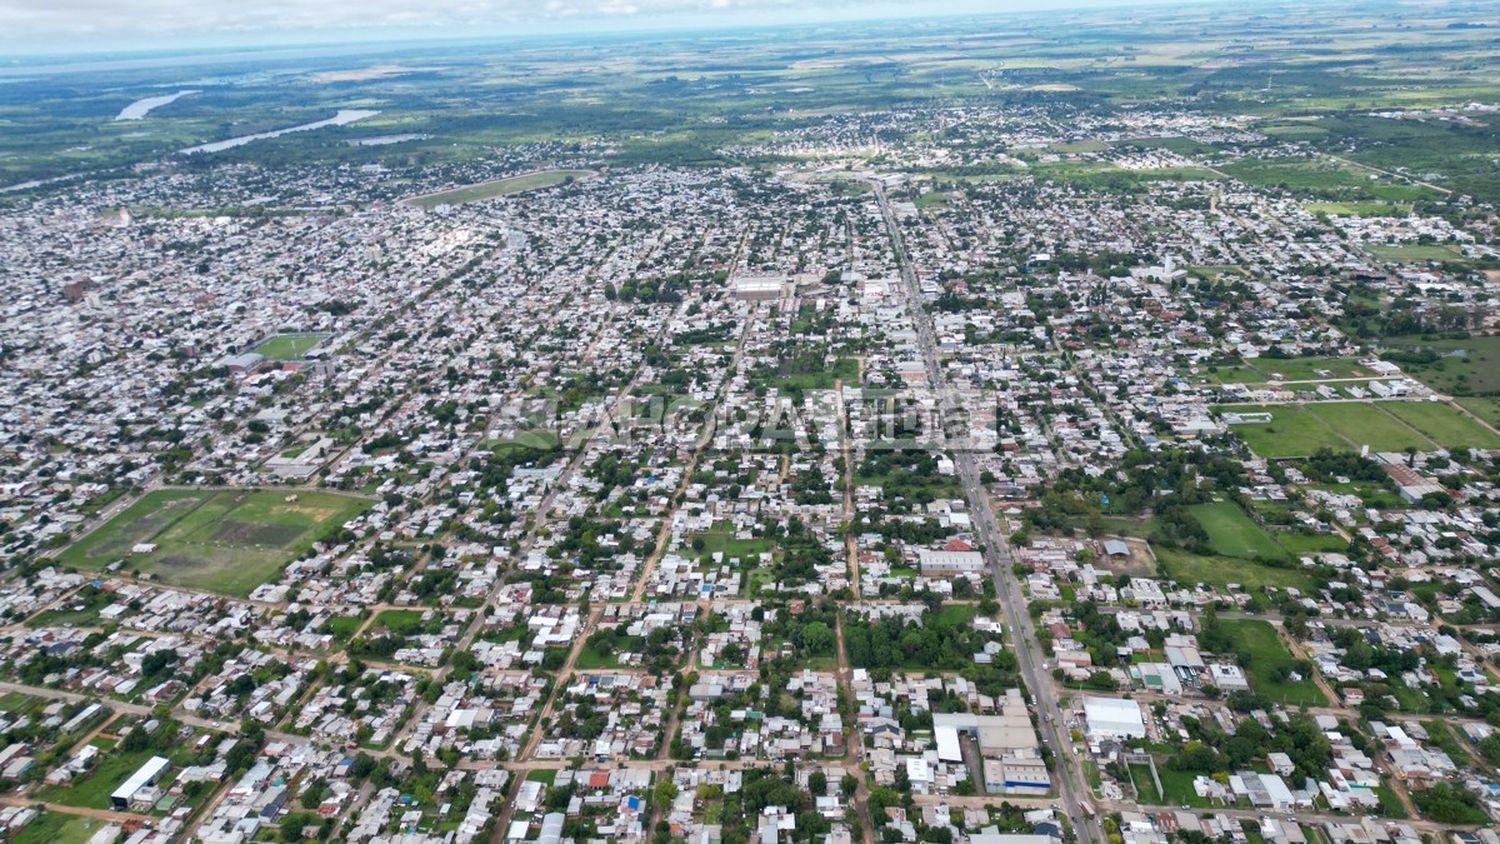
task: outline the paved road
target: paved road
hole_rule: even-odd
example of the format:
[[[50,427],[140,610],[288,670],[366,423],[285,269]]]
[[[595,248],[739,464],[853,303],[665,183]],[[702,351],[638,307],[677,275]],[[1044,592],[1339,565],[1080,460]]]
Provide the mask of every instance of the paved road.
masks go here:
[[[1082,842],[1107,841],[1091,816],[1086,816],[1080,797],[1088,794],[1067,738],[1058,727],[1061,719],[1051,678],[1042,671],[1043,659],[1026,605],[1010,572],[1012,562],[1006,541],[1000,530],[970,450],[963,444],[952,452],[969,504],[973,521],[994,582],[996,595],[1011,626],[1013,645],[1023,677],[1033,695],[1041,718],[1040,729],[1044,744],[1050,748],[1056,762],[1053,774],[1063,811]],[[923,306],[919,282],[906,252],[900,228],[881,184],[877,181],[872,184],[898,262],[932,389],[937,393],[944,411],[957,411],[955,396],[946,389],[930,320]]]

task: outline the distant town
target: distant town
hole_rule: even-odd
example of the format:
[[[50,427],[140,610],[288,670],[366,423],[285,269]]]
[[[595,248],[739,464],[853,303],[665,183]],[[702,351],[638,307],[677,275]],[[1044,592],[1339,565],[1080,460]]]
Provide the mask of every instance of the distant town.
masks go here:
[[[399,119],[404,68],[318,80],[386,92],[325,122],[258,122],[209,138],[187,133],[123,170],[43,173],[0,199],[0,553],[0,839],[18,842],[444,842],[684,844],[1167,844],[1497,844],[1500,840],[1500,268],[1493,169],[1500,89],[1425,82],[1377,104],[1270,98],[1260,77],[1233,103],[1150,94],[1181,39],[1107,65],[1113,85],[1149,71],[1138,98],[1094,102],[1060,84],[969,71],[964,96],[796,114],[794,125],[728,133],[699,161],[622,159],[633,133],[488,145],[444,160],[442,129]],[[99,111],[135,131],[212,99],[215,82],[179,72],[168,92]],[[1430,21],[1420,38],[1493,74],[1493,49],[1461,22],[1500,25],[1493,3]],[[1489,139],[1445,169],[1386,160],[1396,144],[1444,151],[1407,131]],[[1334,16],[1336,50],[1353,55],[1366,45],[1347,9]],[[1376,29],[1392,51],[1417,34]],[[1400,56],[1368,72],[1401,73]]]

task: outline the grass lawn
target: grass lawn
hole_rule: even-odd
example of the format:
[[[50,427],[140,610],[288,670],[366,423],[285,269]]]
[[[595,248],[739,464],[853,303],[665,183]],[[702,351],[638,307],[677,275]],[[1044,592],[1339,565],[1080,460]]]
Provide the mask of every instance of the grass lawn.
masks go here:
[[[1307,412],[1317,417],[1358,447],[1367,445],[1374,451],[1402,451],[1409,447],[1424,451],[1433,449],[1433,444],[1417,431],[1393,416],[1379,409],[1379,403],[1355,402],[1339,402],[1307,406]]]
[[[378,614],[371,625],[371,630],[383,628],[397,636],[406,636],[418,631],[422,624],[423,610],[409,609],[387,609]]]
[[[1307,211],[1315,214],[1320,213],[1332,215],[1369,217],[1370,216],[1392,216],[1406,213],[1410,206],[1398,205],[1375,201],[1349,201],[1347,202],[1311,202],[1303,204]]]
[[[1183,584],[1203,583],[1222,588],[1232,583],[1251,591],[1258,591],[1267,586],[1308,590],[1314,585],[1311,575],[1305,569],[1272,567],[1247,560],[1215,556],[1201,556],[1177,549],[1155,548],[1155,552],[1163,574]]]
[[[1385,338],[1384,346],[1412,351],[1431,350],[1442,357],[1431,363],[1401,363],[1403,370],[1437,391],[1456,396],[1479,395],[1500,395],[1500,351],[1500,335],[1490,334],[1448,339],[1427,339],[1417,336],[1409,336]]]
[[[753,568],[744,574],[743,582],[744,597],[756,597],[763,591],[775,584],[775,572],[768,567]]]
[[[1275,530],[1271,534],[1275,541],[1288,552],[1295,556],[1300,556],[1320,552],[1346,552],[1350,544],[1337,534],[1316,534],[1304,533],[1294,530]]]
[[[125,560],[127,568],[151,574],[169,583],[231,595],[246,596],[256,587],[275,576],[286,563],[306,552],[317,540],[373,505],[369,500],[319,491],[245,490],[196,491],[160,490],[147,495],[59,555],[59,564],[86,570],[101,570],[116,560]],[[150,542],[159,545],[151,554],[132,554],[133,545]]]
[[[1286,552],[1267,532],[1256,523],[1237,505],[1231,502],[1216,502],[1192,506],[1191,510],[1194,516],[1208,533],[1211,545],[1216,553],[1227,556],[1256,560],[1279,560],[1285,558]]]
[[[1355,359],[1341,358],[1298,357],[1282,359],[1261,357],[1250,362],[1249,366],[1264,375],[1266,381],[1317,381],[1340,378],[1357,378],[1372,377],[1376,374],[1365,368]]]
[[[1477,397],[1456,398],[1457,403],[1475,416],[1493,426],[1500,426],[1500,399]]]
[[[46,812],[9,839],[14,844],[86,844],[100,830],[110,823],[100,819],[83,817],[54,812]]]
[[[645,647],[645,638],[626,636],[618,639],[612,652],[604,655],[586,643],[579,651],[574,667],[579,670],[590,670],[621,667],[619,660],[621,653],[631,653],[640,654]]]
[[[348,641],[358,630],[363,620],[363,615],[356,614],[347,616],[336,616],[329,619],[327,623],[330,634],[337,640],[341,642]]]
[[[1281,640],[1273,626],[1266,621],[1247,620],[1224,620],[1220,623],[1238,647],[1251,653],[1251,661],[1246,670],[1255,691],[1274,701],[1292,705],[1326,706],[1329,702],[1309,675],[1295,683],[1275,679],[1278,669],[1291,667],[1296,661]]]
[[[1159,762],[1157,768],[1164,792],[1163,798],[1171,805],[1187,805],[1193,807],[1207,808],[1211,805],[1210,801],[1197,795],[1193,787],[1193,782],[1199,772],[1171,770]]]
[[[1405,819],[1409,817],[1408,813],[1393,788],[1387,783],[1383,781],[1374,789],[1379,799],[1379,813],[1381,817],[1393,819]]]
[[[1445,448],[1476,448],[1487,449],[1500,448],[1500,437],[1473,419],[1463,414],[1446,403],[1436,402],[1384,402],[1379,406]]]
[[[1414,245],[1393,246],[1381,245],[1366,245],[1366,251],[1376,258],[1387,262],[1396,263],[1442,261],[1464,261],[1464,257],[1454,249],[1440,244]]]
[[[694,553],[699,555],[706,554],[721,553],[725,562],[738,559],[743,563],[750,565],[758,564],[762,553],[774,552],[776,545],[775,541],[766,537],[737,538],[730,529],[716,530],[693,535],[689,541]],[[701,551],[697,546],[697,539],[703,539]]]
[[[43,698],[25,694],[20,692],[9,692],[0,697],[0,710],[13,715],[21,715],[41,707],[44,702]]]
[[[1131,764],[1129,768],[1131,779],[1135,786],[1139,803],[1149,805],[1163,805],[1165,801],[1157,790],[1148,766],[1143,764]]]
[[[314,333],[304,334],[282,334],[271,337],[256,346],[253,351],[271,360],[298,360],[324,340],[329,335]]]
[[[782,375],[771,384],[781,390],[820,390],[833,389],[837,380],[851,385],[859,375],[859,361],[851,357],[841,357],[836,360],[831,368],[818,372]]]
[[[553,186],[593,175],[591,170],[546,170],[533,173],[529,173],[425,195],[410,198],[406,200],[409,204],[423,208],[431,208],[441,205],[452,205],[485,200]]]
[[[48,786],[37,792],[38,799],[48,802],[80,807],[100,809],[112,809],[111,793],[156,753],[150,749],[130,752],[120,751],[100,755],[100,762],[82,778],[69,783]]]
[[[1219,410],[1244,413],[1270,413],[1272,422],[1266,423],[1255,422],[1231,425],[1230,430],[1243,439],[1258,456],[1269,459],[1278,459],[1309,456],[1322,447],[1340,451],[1352,450],[1349,444],[1320,419],[1295,406],[1234,405],[1215,408]]]

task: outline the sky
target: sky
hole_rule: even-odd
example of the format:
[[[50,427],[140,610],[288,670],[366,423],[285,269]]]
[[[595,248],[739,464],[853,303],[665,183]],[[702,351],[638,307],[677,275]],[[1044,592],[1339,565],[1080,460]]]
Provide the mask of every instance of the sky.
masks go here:
[[[839,0],[0,0],[0,62],[6,53],[23,54],[261,46],[384,39],[426,39],[456,37],[490,37],[775,25],[865,19],[971,14],[1125,4],[1125,0]]]

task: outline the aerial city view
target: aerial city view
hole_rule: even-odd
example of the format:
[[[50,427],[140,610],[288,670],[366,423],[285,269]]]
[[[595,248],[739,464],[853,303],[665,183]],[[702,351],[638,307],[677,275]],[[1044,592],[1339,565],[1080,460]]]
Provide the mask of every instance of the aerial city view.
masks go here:
[[[17,844],[381,842],[470,844],[1500,844],[1500,1],[850,3],[825,0],[167,2],[0,0],[0,840]]]

